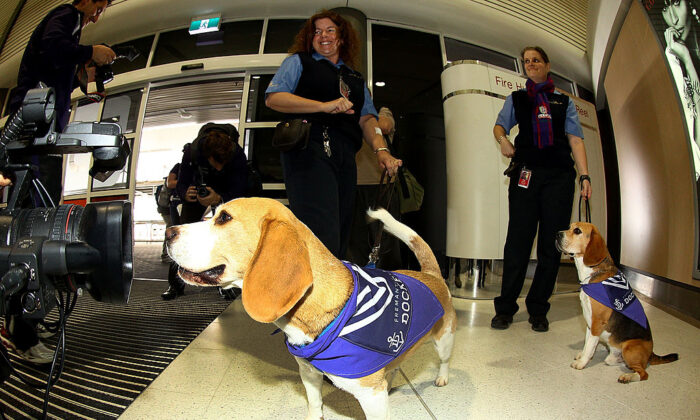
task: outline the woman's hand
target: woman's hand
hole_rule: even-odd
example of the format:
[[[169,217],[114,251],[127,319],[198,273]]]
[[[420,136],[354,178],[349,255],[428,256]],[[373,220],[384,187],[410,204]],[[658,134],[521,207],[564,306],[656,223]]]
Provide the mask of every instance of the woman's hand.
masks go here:
[[[592,189],[591,185],[590,180],[586,179],[581,183],[581,191],[580,193],[583,198],[587,200],[591,197],[592,193]]]
[[[515,149],[511,142],[505,136],[501,138],[500,147],[502,155],[508,158],[512,158],[515,154]]]
[[[343,113],[350,114],[354,114],[354,110],[352,108],[354,103],[343,97],[341,97],[332,101],[322,103],[322,112],[333,114],[338,114]]]
[[[390,176],[395,176],[398,170],[398,168],[402,166],[402,160],[394,157],[387,151],[382,150],[382,151],[377,152],[377,158],[379,166],[383,170],[387,170]]]
[[[680,38],[678,32],[670,27],[665,30],[664,35],[667,47],[666,48],[667,51],[678,58],[682,63],[687,66],[690,62],[690,53],[687,46],[685,44]]]

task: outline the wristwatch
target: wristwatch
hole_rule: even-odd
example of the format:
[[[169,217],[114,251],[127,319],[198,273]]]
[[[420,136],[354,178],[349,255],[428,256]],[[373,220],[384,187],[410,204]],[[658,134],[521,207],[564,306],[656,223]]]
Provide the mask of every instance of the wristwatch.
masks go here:
[[[584,180],[588,180],[590,184],[591,180],[589,176],[590,175],[580,175],[579,179],[579,183],[582,184]]]

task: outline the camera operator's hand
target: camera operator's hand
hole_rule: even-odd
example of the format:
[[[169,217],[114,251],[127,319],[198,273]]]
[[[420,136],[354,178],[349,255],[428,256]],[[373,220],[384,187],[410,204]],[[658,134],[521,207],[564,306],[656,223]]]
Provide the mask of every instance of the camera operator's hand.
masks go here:
[[[186,192],[186,194],[184,198],[187,202],[198,202],[197,187],[192,185],[190,186],[189,186]]]
[[[116,56],[115,52],[110,48],[104,45],[93,45],[92,48],[93,48],[92,59],[98,66],[100,66],[112,63],[115,60]]]
[[[10,178],[6,178],[3,174],[0,174],[0,187],[3,187],[8,186],[12,184],[12,182]]]
[[[209,194],[203,197],[197,196],[197,199],[201,205],[205,207],[212,206],[218,204],[222,201],[222,197],[218,194],[210,187],[205,187],[209,192]]]

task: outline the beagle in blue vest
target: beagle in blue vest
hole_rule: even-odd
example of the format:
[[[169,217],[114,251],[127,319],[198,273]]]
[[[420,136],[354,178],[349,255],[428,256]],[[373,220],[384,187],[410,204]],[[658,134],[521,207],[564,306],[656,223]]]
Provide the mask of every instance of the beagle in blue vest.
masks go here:
[[[614,264],[601,235],[595,226],[589,223],[576,222],[571,224],[568,230],[559,232],[556,241],[557,248],[574,259],[581,285],[580,299],[587,328],[583,350],[577,355],[571,366],[576,369],[583,369],[591,359],[600,340],[607,346],[609,353],[605,360],[607,365],[616,365],[624,362],[634,373],[623,373],[618,379],[621,384],[648,379],[646,366],[672,362],[679,358],[675,353],[664,356],[659,356],[653,353],[653,342],[649,324],[641,305],[623,274]]]
[[[388,395],[392,379],[401,362],[426,340],[433,340],[440,360],[439,372],[433,384],[440,387],[448,384],[448,367],[454,341],[456,317],[449,292],[434,255],[426,243],[411,229],[397,221],[386,210],[368,211],[370,217],[383,221],[385,230],[402,240],[416,255],[422,271],[383,272],[363,269],[337,259],[291,211],[276,200],[261,198],[240,198],[221,205],[210,220],[167,228],[166,233],[167,252],[180,267],[179,274],[188,284],[241,288],[243,309],[256,321],[275,324],[285,334],[287,347],[296,359],[308,399],[308,419],[323,419],[321,388],[324,374],[338,387],[356,397],[368,419],[388,419],[390,415]]]

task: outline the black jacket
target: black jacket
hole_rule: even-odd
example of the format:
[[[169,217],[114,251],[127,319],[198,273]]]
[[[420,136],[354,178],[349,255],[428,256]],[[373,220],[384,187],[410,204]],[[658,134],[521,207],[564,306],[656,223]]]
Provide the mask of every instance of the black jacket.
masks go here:
[[[21,105],[27,91],[36,87],[40,81],[54,88],[56,97],[56,115],[57,129],[61,132],[69,120],[70,96],[74,88],[78,86],[76,75],[77,66],[85,63],[92,57],[92,46],[80,45],[81,25],[83,14],[70,4],[64,4],[52,10],[41,22],[34,31],[25,50],[19,69],[17,87],[13,89],[9,103],[11,113],[16,111]]]

